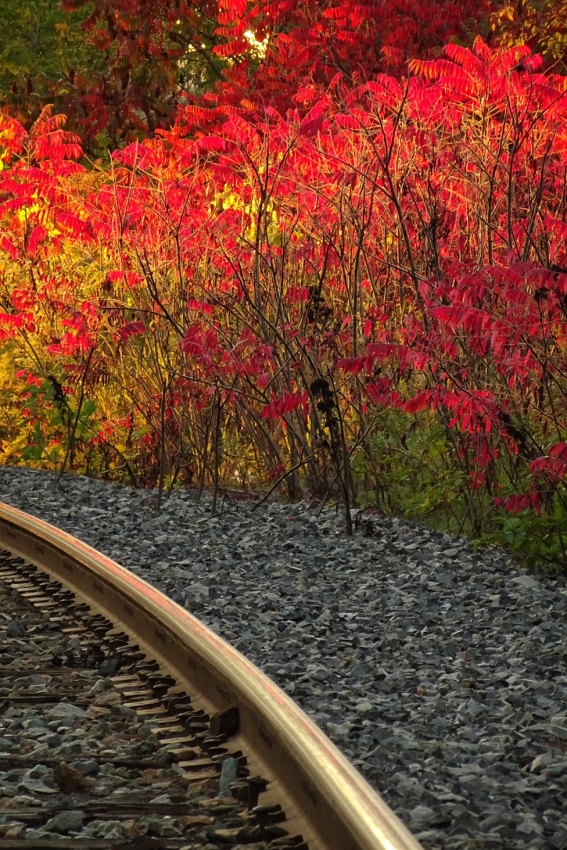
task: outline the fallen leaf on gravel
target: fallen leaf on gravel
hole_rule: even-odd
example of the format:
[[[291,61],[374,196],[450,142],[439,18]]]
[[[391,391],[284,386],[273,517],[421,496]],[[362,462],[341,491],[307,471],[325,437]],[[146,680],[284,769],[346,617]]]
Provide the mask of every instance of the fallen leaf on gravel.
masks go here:
[[[58,788],[65,793],[69,793],[86,791],[92,784],[82,772],[72,767],[65,762],[62,762],[55,767],[53,774],[54,781]]]

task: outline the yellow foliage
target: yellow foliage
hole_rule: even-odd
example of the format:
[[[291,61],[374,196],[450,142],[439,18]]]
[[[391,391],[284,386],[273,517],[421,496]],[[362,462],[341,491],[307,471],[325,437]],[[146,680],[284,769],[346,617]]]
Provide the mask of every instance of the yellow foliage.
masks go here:
[[[496,35],[498,43],[505,47],[530,43],[535,52],[542,53],[550,63],[559,61],[564,63],[567,52],[567,4],[562,0],[544,0],[540,2],[533,0],[516,0],[516,2],[508,2],[496,9],[491,16],[491,29]]]
[[[0,348],[0,463],[7,463],[19,459],[27,442],[27,435],[21,414],[21,385],[15,376],[17,369],[22,366],[18,361],[15,346],[9,343],[4,343]]]

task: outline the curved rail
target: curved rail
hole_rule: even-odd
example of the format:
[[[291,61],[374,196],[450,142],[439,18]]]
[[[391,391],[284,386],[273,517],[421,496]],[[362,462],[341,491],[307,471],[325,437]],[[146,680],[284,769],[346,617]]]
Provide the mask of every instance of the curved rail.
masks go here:
[[[301,834],[311,850],[420,850],[420,844],[342,754],[290,698],[251,662],[172,600],[107,557],[55,527],[0,502],[0,545],[45,570],[127,633],[146,652],[170,670],[191,696],[192,705],[214,715],[238,707],[239,727],[230,742],[245,752],[252,770],[269,779],[269,787],[261,803],[280,803],[287,814],[286,828],[293,834]]]

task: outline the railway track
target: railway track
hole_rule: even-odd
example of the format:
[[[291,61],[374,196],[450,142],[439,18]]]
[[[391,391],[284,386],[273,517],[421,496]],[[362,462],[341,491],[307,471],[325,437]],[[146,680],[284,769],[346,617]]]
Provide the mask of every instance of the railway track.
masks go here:
[[[57,528],[0,503],[0,615],[12,625],[0,653],[0,741],[17,737],[21,707],[26,706],[26,725],[39,731],[39,741],[48,740],[42,751],[0,753],[0,774],[14,782],[19,794],[0,800],[0,850],[61,848],[163,850],[228,847],[258,850],[420,850],[418,842],[330,741],[284,693],[243,656],[173,601],[111,560]],[[49,756],[49,735],[58,742],[77,721],[84,728],[101,721],[107,732],[111,730],[83,773],[84,761]],[[96,780],[100,770],[114,782],[112,793]],[[22,621],[13,615],[18,603],[28,612]],[[27,629],[35,649],[26,648],[22,630]]]

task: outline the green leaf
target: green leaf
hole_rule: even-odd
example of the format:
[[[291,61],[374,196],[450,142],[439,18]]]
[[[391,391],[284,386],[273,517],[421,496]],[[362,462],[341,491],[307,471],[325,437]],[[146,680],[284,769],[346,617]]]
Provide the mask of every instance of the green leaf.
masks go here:
[[[96,402],[92,399],[87,399],[83,404],[81,411],[81,415],[83,419],[87,419],[95,412],[96,408]]]
[[[24,449],[22,454],[25,460],[40,460],[43,455],[43,446],[29,446]]]

